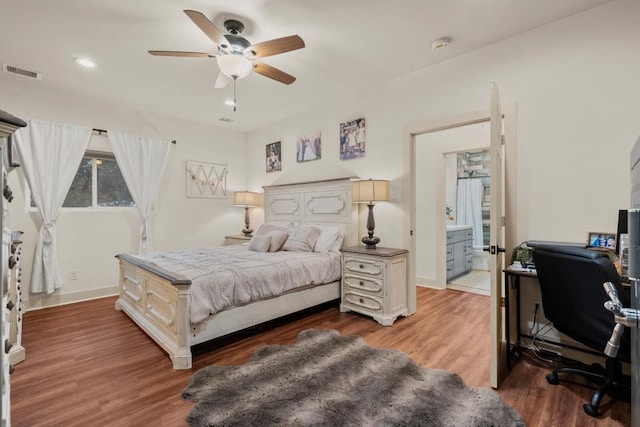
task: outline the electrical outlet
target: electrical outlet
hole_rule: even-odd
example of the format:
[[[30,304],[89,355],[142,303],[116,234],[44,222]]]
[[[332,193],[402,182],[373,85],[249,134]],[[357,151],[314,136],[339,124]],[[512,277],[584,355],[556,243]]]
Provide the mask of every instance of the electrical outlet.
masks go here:
[[[77,276],[78,272],[77,270],[69,270],[69,280],[77,280],[78,278]]]

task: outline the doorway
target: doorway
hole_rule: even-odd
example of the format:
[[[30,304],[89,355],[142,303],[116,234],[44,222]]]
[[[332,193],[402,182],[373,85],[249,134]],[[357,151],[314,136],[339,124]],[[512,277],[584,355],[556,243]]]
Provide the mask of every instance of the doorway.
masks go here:
[[[472,132],[481,140],[486,138],[487,148],[458,152],[445,153],[445,167],[446,203],[445,209],[447,242],[446,275],[446,288],[490,296],[489,252],[485,249],[489,247],[490,231],[490,214],[491,200],[490,196],[491,180],[490,172],[491,154],[488,145],[489,134],[488,123],[480,123],[473,126]]]
[[[480,120],[475,123],[464,123],[435,131],[418,134],[414,138],[416,164],[423,166],[415,170],[416,230],[416,275],[418,284],[441,289],[449,288],[482,294],[490,296],[490,283],[488,254],[482,250],[488,243],[490,229],[489,225],[490,153],[488,148],[490,129],[488,120]],[[444,237],[442,244],[436,242],[440,234]],[[420,185],[428,181],[436,185]],[[441,232],[435,233],[434,227]]]

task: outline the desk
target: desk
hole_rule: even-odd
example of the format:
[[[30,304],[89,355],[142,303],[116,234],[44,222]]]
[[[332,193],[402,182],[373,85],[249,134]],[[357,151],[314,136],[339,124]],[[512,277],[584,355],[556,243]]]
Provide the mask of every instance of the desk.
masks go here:
[[[520,341],[521,337],[520,324],[520,277],[538,278],[535,269],[515,269],[508,267],[503,270],[504,274],[505,315],[506,355],[507,368],[511,369],[511,355],[520,352]],[[515,291],[516,301],[516,340],[513,347],[511,347],[510,326],[510,296],[509,287],[510,283]]]
[[[507,367],[511,369],[511,356],[519,354],[521,349],[521,345],[520,341],[523,336],[526,338],[533,338],[528,335],[522,335],[520,328],[521,319],[520,296],[520,278],[527,277],[537,279],[537,273],[535,269],[516,269],[508,267],[503,270],[504,274],[505,315],[506,357]],[[510,333],[510,296],[509,287],[510,283],[515,292],[516,304],[516,338],[512,348]],[[576,347],[572,345],[547,340],[538,337],[539,341],[558,346],[599,356],[602,354],[589,349]],[[630,283],[622,282],[623,289],[629,289]]]

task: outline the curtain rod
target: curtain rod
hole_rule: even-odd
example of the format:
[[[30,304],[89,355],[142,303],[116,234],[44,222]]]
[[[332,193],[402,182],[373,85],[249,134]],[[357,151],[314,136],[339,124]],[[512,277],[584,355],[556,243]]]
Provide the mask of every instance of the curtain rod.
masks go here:
[[[93,132],[97,132],[100,135],[109,133],[108,132],[108,131],[103,129],[93,128],[92,130]],[[176,140],[172,140],[171,143],[175,145],[177,142]]]

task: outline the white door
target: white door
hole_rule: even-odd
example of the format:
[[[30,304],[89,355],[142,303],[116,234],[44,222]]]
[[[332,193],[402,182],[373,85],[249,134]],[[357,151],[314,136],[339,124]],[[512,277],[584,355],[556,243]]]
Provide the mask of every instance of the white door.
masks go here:
[[[491,177],[490,200],[490,244],[491,308],[490,320],[491,328],[491,363],[490,384],[496,389],[507,375],[506,360],[506,346],[503,336],[502,296],[504,245],[504,215],[503,190],[504,145],[502,112],[499,97],[497,84],[492,81],[491,86],[490,129]]]

